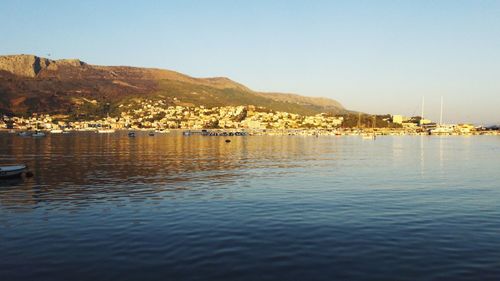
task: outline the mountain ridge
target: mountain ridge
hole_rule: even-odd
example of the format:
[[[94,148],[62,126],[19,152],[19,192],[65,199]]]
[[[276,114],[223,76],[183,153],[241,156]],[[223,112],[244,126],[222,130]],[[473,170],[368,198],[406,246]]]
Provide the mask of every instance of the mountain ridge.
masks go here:
[[[89,64],[78,59],[66,59],[54,60],[33,55],[9,55],[0,57],[0,113],[15,114],[48,113],[68,114],[81,113],[92,107],[87,101],[93,101],[93,106],[97,107],[106,104],[114,105],[128,98],[146,97],[163,98],[174,104],[180,101],[186,105],[222,106],[231,105],[251,105],[262,106],[274,111],[285,111],[307,115],[325,112],[338,114],[348,112],[340,103],[332,99],[302,96],[295,94],[269,93],[254,91],[242,84],[225,77],[196,78],[176,71],[157,68],[146,68],[127,66],[106,66]]]

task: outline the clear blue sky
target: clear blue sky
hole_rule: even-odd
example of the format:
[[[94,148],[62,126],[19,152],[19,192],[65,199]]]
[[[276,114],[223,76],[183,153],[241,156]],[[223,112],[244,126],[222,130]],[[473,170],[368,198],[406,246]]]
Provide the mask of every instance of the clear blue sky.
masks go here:
[[[0,0],[0,54],[28,53],[44,56],[50,53],[52,58],[78,58],[91,64],[144,66],[172,69],[197,77],[227,76],[256,90],[290,92],[311,96],[322,96],[334,98],[350,109],[376,113],[419,114],[422,96],[426,97],[426,111],[431,118],[438,119],[440,96],[445,96],[445,121],[461,121],[468,120],[479,123],[500,123],[500,1],[395,1],[282,1],[278,0],[216,1],[48,1],[14,1]]]

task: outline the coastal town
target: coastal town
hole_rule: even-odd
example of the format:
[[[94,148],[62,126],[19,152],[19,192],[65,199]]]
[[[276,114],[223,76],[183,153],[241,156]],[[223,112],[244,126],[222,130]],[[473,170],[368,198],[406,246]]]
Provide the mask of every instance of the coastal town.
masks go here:
[[[499,135],[498,128],[489,128],[467,124],[438,124],[430,120],[419,117],[407,117],[400,115],[392,115],[382,116],[355,114],[353,118],[359,117],[357,124],[351,125],[347,124],[345,116],[324,113],[311,116],[306,116],[285,112],[278,112],[255,106],[229,106],[208,108],[203,106],[170,105],[161,100],[135,99],[119,105],[117,116],[108,116],[95,120],[68,120],[68,116],[60,115],[36,114],[26,117],[4,115],[0,120],[0,130],[7,130],[11,132],[21,132],[25,134],[32,132],[67,133],[73,131],[94,131],[100,133],[110,133],[120,130],[142,130],[158,132],[168,132],[172,130],[195,131],[205,130],[234,132],[241,131],[251,135],[391,135],[425,135],[429,134],[442,135]],[[368,123],[361,123],[361,118],[368,119]]]

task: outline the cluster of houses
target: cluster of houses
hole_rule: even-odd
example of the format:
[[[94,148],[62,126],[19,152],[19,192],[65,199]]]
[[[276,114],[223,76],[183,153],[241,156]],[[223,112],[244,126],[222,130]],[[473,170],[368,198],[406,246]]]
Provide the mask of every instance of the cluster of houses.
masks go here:
[[[202,106],[188,107],[190,106],[168,106],[162,101],[144,100],[140,100],[125,104],[120,105],[121,111],[121,115],[118,120],[119,126],[126,128],[132,128],[136,127],[141,128],[196,129],[236,129],[240,128],[257,129],[277,129],[300,128],[308,128],[312,126],[318,128],[331,129],[340,126],[343,120],[343,117],[332,117],[325,114],[320,114],[312,116],[305,116],[284,112],[276,112],[267,110],[266,108],[253,106],[233,106],[215,107],[209,108]]]
[[[400,115],[393,115],[386,121],[399,125],[397,129],[379,128],[340,128],[344,120],[343,116],[334,116],[326,114],[307,116],[285,112],[274,112],[263,107],[249,106],[234,106],[214,107],[173,105],[161,100],[135,99],[118,106],[118,113],[113,117],[107,117],[97,120],[88,120],[70,121],[67,116],[40,114],[35,114],[29,117],[6,117],[0,118],[0,129],[62,131],[77,130],[81,131],[90,130],[118,130],[122,129],[137,130],[157,130],[180,129],[196,130],[207,129],[220,129],[224,130],[245,129],[251,131],[285,131],[289,132],[311,131],[315,134],[330,132],[336,134],[359,134],[371,131],[381,134],[434,134],[457,135],[477,134],[487,131],[486,128],[476,127],[471,124],[455,124],[449,125],[437,124],[429,120],[418,117],[407,117]]]
[[[119,117],[108,117],[97,120],[67,121],[63,116],[51,116],[47,114],[40,114],[29,117],[10,117],[4,116],[0,121],[0,128],[24,130],[81,130],[114,129],[242,129],[264,130],[269,129],[305,129],[309,128],[326,129],[333,129],[342,125],[343,117],[330,116],[326,114],[319,114],[312,116],[305,116],[284,112],[274,112],[262,107],[251,106],[228,106],[207,108],[203,106],[178,106],[167,105],[163,100],[134,100],[126,104],[119,105]]]

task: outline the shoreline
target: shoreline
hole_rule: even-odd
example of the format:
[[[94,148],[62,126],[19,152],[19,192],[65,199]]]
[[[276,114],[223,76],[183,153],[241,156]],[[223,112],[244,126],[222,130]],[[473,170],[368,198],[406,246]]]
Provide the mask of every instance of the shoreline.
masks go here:
[[[206,136],[239,136],[234,133],[245,133],[246,136],[360,136],[364,137],[379,136],[482,136],[486,135],[493,136],[500,136],[500,130],[495,130],[475,131],[467,133],[462,133],[458,132],[434,134],[427,132],[411,132],[402,130],[390,129],[386,129],[382,128],[373,130],[341,129],[336,130],[314,129],[269,129],[263,130],[241,129],[169,129],[161,131],[154,128],[131,128],[129,129],[115,129],[111,132],[99,133],[102,134],[115,134],[121,132],[153,132],[158,135],[175,134],[181,134],[188,132],[193,135],[202,135],[204,131]],[[1,133],[17,134],[23,132],[31,132],[40,131],[48,134],[74,133],[80,133],[85,132],[94,133],[98,133],[97,128],[77,129],[70,129],[55,133],[51,133],[51,130],[43,129],[44,130],[10,129],[0,128]]]

